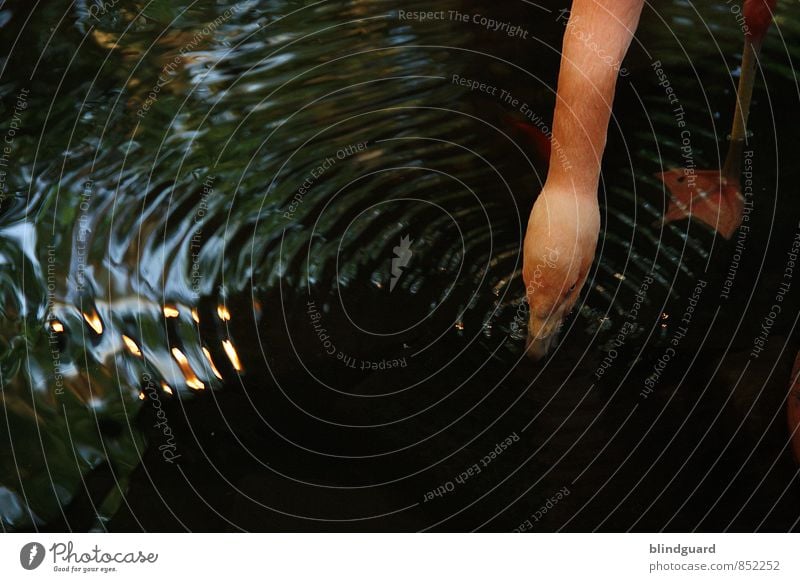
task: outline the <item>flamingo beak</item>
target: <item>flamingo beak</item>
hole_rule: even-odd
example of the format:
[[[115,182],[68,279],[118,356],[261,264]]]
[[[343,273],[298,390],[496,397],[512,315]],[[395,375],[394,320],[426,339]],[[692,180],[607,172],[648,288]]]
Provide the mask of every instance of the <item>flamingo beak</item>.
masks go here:
[[[527,355],[538,361],[546,356],[558,342],[559,333],[564,319],[569,311],[567,305],[561,305],[545,319],[539,318],[532,314],[529,321],[526,349]]]
[[[527,355],[536,361],[543,359],[550,351],[553,346],[557,343],[558,332],[557,331],[545,337],[537,336],[529,336],[526,345],[526,351]]]

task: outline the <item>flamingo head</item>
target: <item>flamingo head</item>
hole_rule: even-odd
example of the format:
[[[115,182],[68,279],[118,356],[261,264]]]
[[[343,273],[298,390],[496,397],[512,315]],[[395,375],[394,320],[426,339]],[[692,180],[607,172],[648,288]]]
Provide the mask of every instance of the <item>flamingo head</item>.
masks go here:
[[[524,256],[523,275],[530,312],[529,317],[527,353],[535,359],[544,358],[554,344],[564,319],[573,308],[585,283],[593,261],[600,228],[599,207],[595,196],[579,196],[544,190],[537,200],[531,213],[524,242]]]

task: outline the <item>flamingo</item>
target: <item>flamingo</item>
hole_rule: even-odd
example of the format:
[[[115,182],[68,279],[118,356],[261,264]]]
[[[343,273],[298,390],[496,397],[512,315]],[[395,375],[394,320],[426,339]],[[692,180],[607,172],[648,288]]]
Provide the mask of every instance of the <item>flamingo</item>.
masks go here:
[[[524,242],[523,278],[530,310],[528,332],[527,354],[537,359],[546,355],[553,344],[563,320],[573,307],[586,280],[594,258],[600,230],[599,202],[597,194],[602,156],[605,148],[617,77],[637,26],[644,0],[574,0],[564,36],[552,135],[552,152],[545,184],[531,211]],[[679,217],[700,197],[705,207],[700,219],[716,218],[713,227],[722,219],[723,235],[730,236],[740,223],[743,204],[739,190],[740,162],[758,53],[763,38],[771,22],[776,0],[745,0],[743,13],[745,18],[745,47],[730,146],[724,169],[701,173],[695,185],[684,184],[674,170],[661,175],[677,203],[667,211],[665,221]]]
[[[695,172],[694,182],[687,180],[683,169],[673,169],[657,175],[665,184],[671,195],[670,205],[664,217],[664,223],[692,216],[714,229],[726,239],[730,239],[741,224],[744,206],[740,181],[743,150],[747,139],[747,124],[757,66],[763,40],[771,24],[777,0],[745,0],[742,12],[744,17],[744,44],[733,124],[729,137],[729,145],[723,168],[716,170],[702,170]]]
[[[546,355],[556,338],[562,321],[573,307],[586,280],[594,258],[600,227],[599,203],[597,194],[601,160],[605,146],[619,66],[629,47],[643,6],[643,0],[574,0],[564,36],[552,133],[552,150],[546,181],[531,211],[524,242],[523,278],[530,310],[527,353],[537,359]]]
[[[795,361],[790,382],[790,386],[789,395],[787,399],[787,417],[790,436],[790,443],[796,461],[800,464],[800,351]]]

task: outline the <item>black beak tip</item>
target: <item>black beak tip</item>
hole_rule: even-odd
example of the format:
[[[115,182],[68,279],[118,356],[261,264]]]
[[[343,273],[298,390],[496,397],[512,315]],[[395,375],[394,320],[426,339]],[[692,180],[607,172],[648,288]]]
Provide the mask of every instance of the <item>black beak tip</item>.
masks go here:
[[[553,342],[553,338],[552,336],[545,338],[534,338],[529,336],[526,345],[526,355],[535,361],[539,361],[545,358],[549,353]]]

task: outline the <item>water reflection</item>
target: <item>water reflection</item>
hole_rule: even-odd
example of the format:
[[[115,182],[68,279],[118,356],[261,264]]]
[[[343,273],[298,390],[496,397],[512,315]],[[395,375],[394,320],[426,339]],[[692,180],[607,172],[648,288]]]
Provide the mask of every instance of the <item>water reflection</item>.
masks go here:
[[[478,2],[445,1],[437,9],[491,13],[499,20],[525,22],[539,44],[445,21],[417,23],[398,20],[394,3],[362,0],[350,3],[244,2],[232,5],[153,2],[98,13],[90,3],[37,6],[36,23],[60,23],[50,38],[48,24],[27,25],[1,76],[6,96],[30,88],[0,214],[0,271],[4,293],[0,363],[12,454],[0,461],[0,514],[4,528],[25,529],[74,520],[87,476],[112,474],[86,493],[101,517],[85,526],[103,530],[115,514],[121,527],[137,527],[136,497],[155,487],[184,520],[179,490],[162,491],[169,480],[153,463],[159,435],[150,428],[146,377],[160,387],[178,441],[221,463],[226,456],[209,435],[225,433],[231,462],[218,489],[257,499],[260,506],[340,525],[352,516],[398,515],[398,527],[425,528],[444,516],[414,507],[426,468],[441,477],[461,465],[453,457],[478,453],[482,441],[558,401],[558,412],[599,399],[574,417],[591,418],[615,395],[575,395],[576,376],[592,376],[612,348],[618,352],[610,377],[656,358],[673,331],[668,313],[683,309],[685,294],[723,251],[708,230],[686,221],[663,225],[664,191],[654,172],[682,163],[673,121],[647,68],[645,52],[688,76],[693,68],[677,38],[693,36],[693,50],[706,55],[713,43],[738,48],[740,41],[721,7],[702,9],[715,39],[699,35],[683,1],[663,10],[644,26],[649,43],[631,57],[635,83],[622,84],[603,188],[604,236],[589,292],[569,324],[558,360],[541,370],[524,361],[520,240],[545,165],[532,144],[513,130],[520,110],[452,82],[453,74],[500,85],[545,117],[552,108],[559,25],[548,6],[487,7]],[[708,112],[726,111],[731,82],[725,68],[705,65],[681,94],[700,152],[712,166],[721,139]],[[775,45],[764,52],[773,83],[789,84],[790,72]],[[372,483],[400,482],[408,474],[414,483],[374,497],[356,495]],[[295,527],[283,517],[244,517],[249,527]],[[19,27],[32,7],[10,1],[9,22]],[[781,22],[788,37],[800,32],[788,15]],[[637,321],[618,339],[632,309],[637,305]],[[535,424],[540,441],[548,437],[546,418]],[[275,490],[256,494],[259,479],[268,480]],[[321,500],[306,509],[301,501],[313,493]],[[216,478],[197,472],[190,477],[211,484]],[[765,157],[770,150],[766,135],[757,145]],[[0,30],[7,44],[13,29],[7,22]]]

